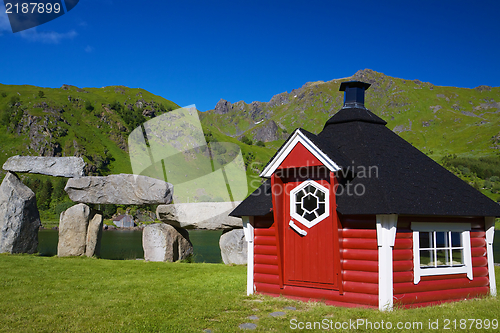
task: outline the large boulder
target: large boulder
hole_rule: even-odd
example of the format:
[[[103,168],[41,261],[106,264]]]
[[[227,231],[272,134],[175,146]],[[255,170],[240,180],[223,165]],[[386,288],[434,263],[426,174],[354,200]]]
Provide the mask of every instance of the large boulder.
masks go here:
[[[27,156],[21,156],[17,155],[9,158],[3,165],[3,169],[14,172],[31,173],[71,178],[76,177],[80,177],[84,175],[85,161],[80,157],[49,157]]]
[[[147,261],[167,261],[172,262],[185,259],[193,254],[193,247],[189,239],[189,234],[187,230],[176,228],[170,225],[161,223],[147,225],[143,230],[143,239],[144,259]]]
[[[141,205],[146,204],[166,204],[172,202],[173,185],[164,181],[140,175],[126,174],[117,174],[119,175],[81,177],[68,179],[65,189],[72,201],[82,203],[105,204]]]
[[[96,256],[100,256],[100,250],[102,234],[103,224],[103,218],[102,214],[96,212],[89,221],[87,230],[86,245],[85,255],[89,257]]]
[[[243,229],[233,229],[235,230],[226,231],[222,234],[219,241],[219,245],[221,250],[221,254],[223,261],[226,265],[234,264],[238,265],[242,265],[247,264],[247,244],[244,233]]]
[[[17,176],[13,173],[8,172],[0,186],[0,253],[32,253],[36,252],[38,245],[38,230],[41,225],[39,214],[36,203],[36,197],[32,190],[25,186]]]
[[[99,252],[100,240],[100,236],[102,232],[102,215],[97,211],[90,209],[90,207],[84,204],[78,204],[69,208],[65,211],[61,213],[59,227],[58,256],[62,257],[69,256],[84,256],[82,255],[92,256]]]
[[[192,229],[221,230],[237,228],[242,228],[242,222],[241,218],[232,217],[228,214],[241,202],[203,202],[201,203],[186,203],[166,205],[161,205],[157,207],[157,217],[163,222],[178,228]]]

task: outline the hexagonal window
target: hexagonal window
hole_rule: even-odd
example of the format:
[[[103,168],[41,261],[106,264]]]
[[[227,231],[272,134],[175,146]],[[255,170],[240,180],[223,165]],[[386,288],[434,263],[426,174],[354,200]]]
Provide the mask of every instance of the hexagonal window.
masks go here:
[[[324,219],[329,216],[329,192],[327,188],[312,180],[307,180],[299,185],[290,192],[290,211],[291,217],[295,219],[306,227],[310,228]]]

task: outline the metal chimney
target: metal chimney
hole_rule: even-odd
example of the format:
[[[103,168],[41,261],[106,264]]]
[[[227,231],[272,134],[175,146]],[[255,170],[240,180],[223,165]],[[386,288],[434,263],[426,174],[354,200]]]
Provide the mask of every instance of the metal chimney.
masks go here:
[[[342,82],[339,91],[344,91],[344,104],[342,108],[343,109],[347,108],[351,108],[366,109],[364,105],[365,90],[367,90],[371,85],[371,84],[359,81],[350,81],[346,82]]]

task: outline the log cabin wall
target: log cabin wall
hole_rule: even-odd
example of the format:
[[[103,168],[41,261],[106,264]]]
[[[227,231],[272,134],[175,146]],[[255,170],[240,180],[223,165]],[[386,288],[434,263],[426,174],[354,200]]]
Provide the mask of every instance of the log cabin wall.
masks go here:
[[[489,294],[489,283],[487,262],[484,218],[465,219],[455,218],[432,218],[410,217],[399,217],[397,227],[396,240],[393,252],[394,305],[407,308],[433,305],[441,303],[462,300]],[[449,223],[464,222],[471,223],[471,251],[473,271],[473,279],[469,280],[465,274],[423,276],[418,284],[414,284],[413,279],[413,234],[409,224],[416,221],[423,222],[440,222]]]

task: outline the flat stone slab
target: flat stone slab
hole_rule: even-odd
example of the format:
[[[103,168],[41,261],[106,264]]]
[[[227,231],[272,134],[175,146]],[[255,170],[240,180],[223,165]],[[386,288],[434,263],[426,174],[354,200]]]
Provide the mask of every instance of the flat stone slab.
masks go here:
[[[286,310],[296,310],[296,307],[290,306],[288,306],[283,308]]]
[[[270,316],[274,317],[278,317],[286,315],[286,313],[281,311],[275,311],[277,312],[270,313]]]
[[[253,323],[242,323],[244,324],[240,324],[239,327],[241,329],[246,329],[253,330],[257,328],[257,325]]]
[[[258,320],[259,318],[259,317],[255,315],[252,315],[247,318],[253,320]]]
[[[241,219],[229,216],[229,213],[241,202],[204,202],[200,203],[184,203],[168,205],[161,205],[157,207],[157,217],[163,222],[178,228],[192,229],[221,230],[239,228],[243,227]]]
[[[92,176],[68,179],[65,189],[72,201],[79,203],[106,204],[141,205],[146,204],[164,204],[172,202],[173,185],[164,181],[140,175],[126,174],[117,174],[119,175],[99,176]]]
[[[85,161],[80,157],[50,157],[28,156],[21,156],[17,155],[9,158],[3,165],[3,169],[11,172],[28,173],[40,174],[54,176],[72,178],[84,176]]]

